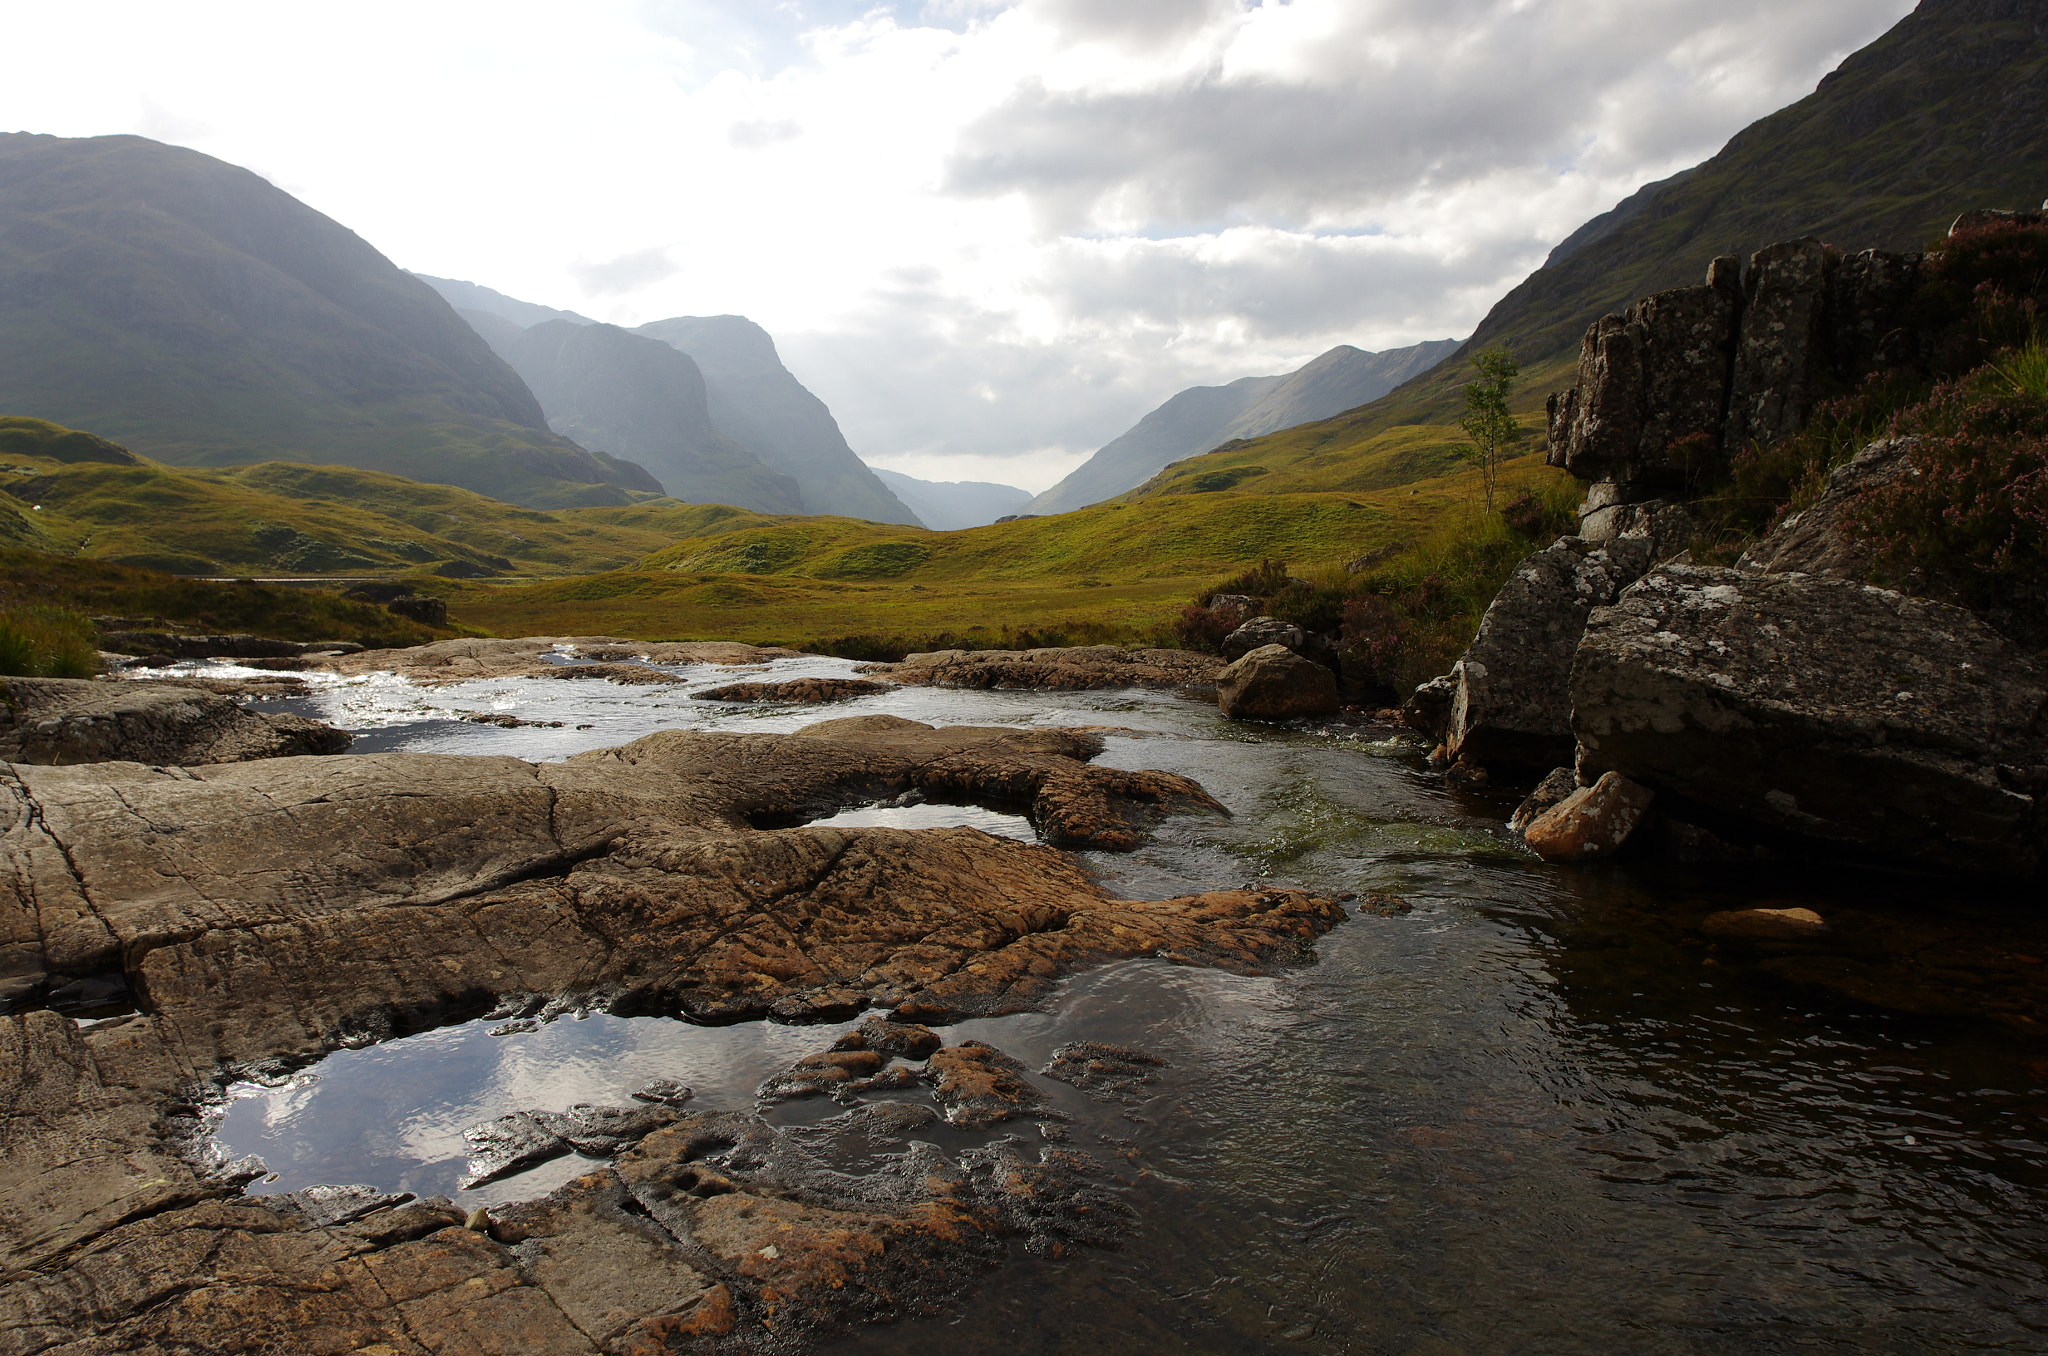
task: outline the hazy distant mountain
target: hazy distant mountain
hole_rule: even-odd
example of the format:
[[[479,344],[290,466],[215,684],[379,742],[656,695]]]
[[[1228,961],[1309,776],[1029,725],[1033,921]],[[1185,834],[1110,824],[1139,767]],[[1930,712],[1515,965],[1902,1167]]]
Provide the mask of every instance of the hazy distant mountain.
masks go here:
[[[1013,486],[987,482],[933,482],[874,467],[874,473],[926,526],[935,530],[955,530],[989,524],[998,518],[1023,512],[1032,498],[1031,492]]]
[[[0,135],[0,413],[35,416],[94,431],[159,460],[184,465],[231,465],[275,459],[356,466],[465,488],[527,505],[623,504],[660,489],[641,469],[585,450],[552,433],[522,381],[431,287],[400,270],[358,236],[251,173],[193,151],[130,136],[71,139],[21,133]]]
[[[794,478],[802,488],[806,511],[917,525],[920,519],[851,451],[829,409],[782,365],[769,333],[743,316],[678,317],[642,325],[634,332],[662,340],[692,357],[706,380],[712,425],[743,445],[770,467]]]
[[[614,326],[552,319],[523,331],[495,316],[484,316],[514,331],[494,345],[538,398],[553,430],[589,448],[632,460],[652,472],[672,497],[695,503],[723,503],[774,513],[804,513],[804,498],[796,481],[767,467],[749,451],[711,426],[705,384],[692,358],[664,343]]]
[[[1225,386],[1189,388],[1175,395],[1030,503],[1027,511],[1038,514],[1062,513],[1096,503],[1139,486],[1170,462],[1201,453],[1229,440],[1254,436],[1333,415],[1375,399],[1439,361],[1457,347],[1457,340],[1442,340],[1374,353],[1340,344],[1291,374],[1242,378]]]
[[[475,311],[501,317],[524,329],[552,320],[563,320],[586,325],[598,323],[578,313],[520,300],[472,282],[434,277],[420,273],[412,274],[430,286],[459,311]]]

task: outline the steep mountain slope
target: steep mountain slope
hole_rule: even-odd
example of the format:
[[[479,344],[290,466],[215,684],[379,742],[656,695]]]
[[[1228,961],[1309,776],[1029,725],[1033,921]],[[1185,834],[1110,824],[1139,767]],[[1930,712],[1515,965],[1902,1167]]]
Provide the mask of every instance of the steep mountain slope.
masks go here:
[[[850,449],[829,409],[782,365],[771,336],[757,324],[738,315],[711,317],[676,317],[640,326],[635,332],[656,338],[691,356],[701,371],[707,387],[711,421],[719,431],[737,440],[769,467],[794,478],[802,488],[806,510],[894,523],[916,524],[918,519]]]
[[[431,287],[460,312],[479,312],[500,317],[523,329],[552,320],[562,320],[585,325],[599,323],[578,313],[520,300],[473,282],[442,278],[415,272],[414,276]]]
[[[520,380],[430,287],[399,270],[359,237],[249,172],[203,155],[132,136],[70,139],[21,133],[0,135],[0,411],[95,428],[157,458],[189,465],[237,464],[283,456],[306,462],[338,462],[434,480],[525,503],[631,502],[633,492],[660,492],[644,471],[585,451],[552,433]]]
[[[987,482],[933,482],[875,467],[874,474],[932,530],[948,531],[988,525],[999,518],[1023,512],[1033,496],[1019,487]]]
[[[1237,464],[1297,463],[1308,450],[1334,464],[1356,461],[1387,439],[1411,439],[1415,426],[1438,426],[1437,465],[1461,436],[1453,426],[1470,369],[1465,356],[1496,342],[1510,346],[1525,370],[1518,407],[1533,414],[1550,391],[1570,384],[1582,336],[1591,322],[1655,291],[1700,282],[1715,255],[1747,254],[1772,242],[1813,234],[1847,250],[1917,248],[1941,234],[1962,210],[1983,206],[2031,208],[2048,192],[2048,10],[2032,0],[1923,0],[1915,11],[1824,78],[1812,94],[1740,131],[1717,155],[1693,169],[1642,190],[1572,234],[1545,265],[1496,304],[1459,353],[1365,408],[1267,438],[1176,470],[1191,477]]]
[[[712,427],[704,381],[691,357],[664,343],[614,326],[557,320],[543,322],[493,344],[537,396],[553,430],[587,447],[636,462],[655,474],[670,495],[689,502],[730,504],[766,512],[799,513],[804,507],[797,481],[768,468],[749,451]]]
[[[1040,514],[1064,512],[1115,496],[1138,486],[1170,463],[1226,443],[1325,417],[1369,402],[1434,364],[1458,345],[1446,339],[1375,353],[1340,344],[1294,372],[1279,376],[1244,378],[1222,387],[1194,387],[1175,395],[1033,502],[1028,511]]]

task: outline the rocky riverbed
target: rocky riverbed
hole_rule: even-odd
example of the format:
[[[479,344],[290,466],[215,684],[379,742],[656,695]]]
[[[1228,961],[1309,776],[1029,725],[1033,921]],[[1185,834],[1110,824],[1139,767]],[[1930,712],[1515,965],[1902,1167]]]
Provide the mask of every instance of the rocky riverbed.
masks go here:
[[[824,711],[803,700],[697,701],[717,686],[851,681],[853,664],[766,654],[602,656],[672,682],[564,682],[536,671],[590,657],[550,641],[489,675],[413,682],[389,668],[301,673],[311,695],[252,699],[349,731],[360,754],[163,768],[22,767],[12,857],[37,921],[16,943],[41,966],[7,1031],[0,1351],[245,1350],[1016,1350],[1658,1350],[1747,1351],[1779,1337],[1906,1352],[2025,1341],[2048,1298],[2048,1183],[2038,1174],[2048,1096],[2032,1035],[2048,938],[2012,925],[2014,900],[1899,877],[1705,876],[1651,862],[1545,866],[1504,827],[1515,791],[1448,791],[1415,738],[1371,724],[1231,725],[1195,688],[892,684]],[[1825,930],[1757,936],[1714,920],[1761,904],[1820,915]],[[543,1156],[484,1186],[458,1184],[491,1143]],[[392,1099],[357,1130],[389,1146],[367,1157],[344,1109],[382,1088]],[[944,824],[1013,822],[1030,843]],[[878,1009],[937,1040],[865,1027]],[[253,671],[183,669],[220,683]]]

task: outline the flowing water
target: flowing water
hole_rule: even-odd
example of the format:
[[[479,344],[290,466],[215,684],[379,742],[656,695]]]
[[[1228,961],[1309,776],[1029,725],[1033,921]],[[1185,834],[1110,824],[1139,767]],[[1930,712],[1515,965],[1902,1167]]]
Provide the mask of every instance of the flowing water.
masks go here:
[[[1046,1011],[951,1027],[1041,1067],[1061,1043],[1082,1038],[1135,1046],[1169,1061],[1137,1101],[1103,1103],[1041,1078],[1073,1141],[1105,1164],[1138,1218],[1123,1248],[1044,1261],[1019,1254],[951,1317],[851,1332],[831,1349],[844,1353],[1125,1352],[1648,1353],[2048,1351],[2048,1061],[1986,1026],[1900,1016],[1790,989],[1716,965],[1686,929],[1708,911],[1754,901],[1728,883],[1639,867],[1546,867],[1503,833],[1508,800],[1456,798],[1424,769],[1417,745],[1359,729],[1244,727],[1174,694],[895,691],[829,708],[725,707],[686,694],[734,678],[731,669],[683,668],[687,688],[513,680],[423,690],[390,678],[337,681],[286,707],[357,730],[357,748],[507,754],[546,761],[672,726],[783,731],[832,717],[887,712],[939,724],[1114,726],[1102,762],[1194,776],[1234,817],[1176,817],[1135,854],[1086,854],[1112,890],[1145,898],[1257,881],[1400,895],[1411,913],[1358,916],[1320,940],[1313,966],[1257,979],[1136,960],[1071,979]],[[676,1077],[698,1089],[691,1107],[750,1109],[754,1085],[843,1029],[756,1024],[718,1029],[593,1013],[493,1036],[502,1023],[474,1022],[332,1057],[279,1088],[239,1087],[219,1136],[230,1153],[260,1153],[278,1175],[253,1191],[350,1181],[486,1203],[540,1194],[589,1164],[570,1158],[467,1194],[456,1190],[463,1127],[511,1111],[623,1100],[650,1077]],[[975,808],[922,805],[847,810],[835,824],[972,825],[1028,839],[1027,822]],[[1829,906],[1886,887],[1846,879],[1772,883],[1772,902]],[[841,660],[777,662],[768,678],[849,672]],[[561,726],[499,728],[458,719],[492,711]],[[773,1113],[793,1124],[838,1110],[812,1102]],[[943,1126],[917,1136],[964,1143]]]

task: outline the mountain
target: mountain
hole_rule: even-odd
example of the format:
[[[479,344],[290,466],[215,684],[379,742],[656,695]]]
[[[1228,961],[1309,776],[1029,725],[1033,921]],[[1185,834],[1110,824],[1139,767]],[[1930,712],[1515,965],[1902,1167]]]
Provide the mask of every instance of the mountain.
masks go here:
[[[347,464],[450,484],[525,504],[626,503],[660,488],[642,469],[585,450],[551,432],[522,381],[430,287],[402,271],[356,235],[248,171],[188,150],[129,135],[76,139],[0,133],[0,411],[92,428],[162,462],[224,466],[272,459]]]
[[[1541,268],[1499,300],[1460,351],[1369,405],[1186,462],[1147,494],[1245,465],[1271,473],[1246,488],[1277,492],[1389,474],[1396,463],[1429,475],[1453,465],[1469,354],[1492,344],[1508,345],[1524,369],[1516,409],[1539,417],[1547,392],[1571,385],[1583,335],[1592,322],[1656,291],[1701,282],[1714,256],[1747,255],[1772,242],[1812,234],[1847,250],[1919,248],[1941,235],[1960,212],[1975,207],[2031,208],[2048,192],[2048,10],[2030,0],[1924,0],[1912,13],[1821,80],[1814,93],[1746,127],[1710,160],[1640,191],[1571,234]]]
[[[875,467],[874,474],[931,530],[950,531],[990,524],[1000,518],[1024,512],[1032,497],[1031,492],[1009,485],[986,482],[932,482]]]
[[[769,333],[743,316],[728,315],[711,317],[677,317],[642,325],[634,332],[656,338],[689,355],[702,372],[707,388],[711,421],[718,430],[737,440],[769,467],[794,478],[802,488],[806,511],[862,518],[880,522],[920,525],[917,516],[851,451],[829,409],[783,366]]]
[[[1188,388],[1145,416],[1137,425],[1096,452],[1090,460],[1032,501],[1028,511],[1037,514],[1061,513],[1099,502],[1139,486],[1168,464],[1232,441],[1323,418],[1371,401],[1433,365],[1458,345],[1446,339],[1373,354],[1344,344],[1329,350],[1295,372],[1277,376],[1242,378],[1225,386]]]
[[[589,448],[633,461],[654,473],[670,496],[690,502],[730,504],[772,513],[802,513],[805,500],[796,480],[768,468],[747,449],[716,430],[710,421],[705,382],[692,358],[664,343],[611,325],[553,319],[523,330],[493,314],[480,317],[512,332],[492,343],[537,397],[553,430]]]
[[[585,325],[598,323],[573,311],[563,310],[520,300],[472,282],[441,278],[419,273],[412,274],[431,287],[460,312],[479,312],[500,317],[523,329],[553,320],[562,320]]]

